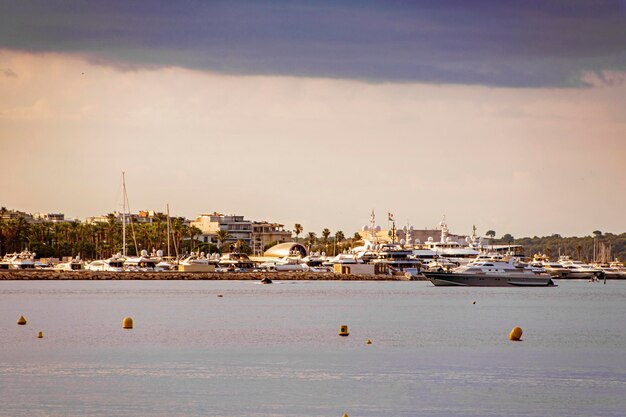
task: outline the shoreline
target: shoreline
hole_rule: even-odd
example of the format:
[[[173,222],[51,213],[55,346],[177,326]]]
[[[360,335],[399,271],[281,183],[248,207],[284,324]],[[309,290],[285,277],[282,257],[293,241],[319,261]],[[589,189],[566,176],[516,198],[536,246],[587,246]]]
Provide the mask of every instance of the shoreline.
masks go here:
[[[0,272],[0,281],[19,280],[45,281],[50,280],[249,280],[260,280],[266,278],[273,280],[281,280],[290,281],[294,280],[313,281],[407,281],[408,279],[402,276],[376,275],[361,275],[325,273],[289,272],[251,272],[231,273],[209,272],[179,272],[175,271],[163,272],[145,272],[71,271],[52,271],[36,270],[32,271],[20,270],[6,270]]]

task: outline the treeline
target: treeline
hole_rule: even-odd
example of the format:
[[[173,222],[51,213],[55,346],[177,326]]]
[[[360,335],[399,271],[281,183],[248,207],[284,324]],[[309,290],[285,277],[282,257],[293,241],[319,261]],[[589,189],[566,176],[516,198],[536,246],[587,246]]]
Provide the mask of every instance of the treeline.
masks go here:
[[[583,237],[563,237],[558,234],[544,237],[536,237],[514,238],[508,234],[499,239],[494,239],[494,244],[515,244],[524,246],[526,255],[529,256],[539,253],[545,254],[554,259],[561,255],[566,255],[587,262],[593,261],[595,259],[609,261],[617,258],[621,261],[626,261],[626,233],[617,234],[594,231],[592,235]]]
[[[77,222],[45,222],[29,223],[23,217],[7,220],[0,219],[0,254],[19,252],[26,249],[36,253],[38,258],[60,258],[68,256],[80,256],[86,259],[103,259],[122,251],[123,241],[123,226],[114,214],[109,214],[107,222],[89,224]],[[167,215],[158,212],[152,223],[132,223],[126,225],[127,254],[134,255],[145,249],[149,252],[160,249],[166,252],[168,239],[167,230]],[[170,218],[170,253],[174,255],[194,250],[199,246],[195,238],[201,231],[184,223],[185,219],[181,217]]]

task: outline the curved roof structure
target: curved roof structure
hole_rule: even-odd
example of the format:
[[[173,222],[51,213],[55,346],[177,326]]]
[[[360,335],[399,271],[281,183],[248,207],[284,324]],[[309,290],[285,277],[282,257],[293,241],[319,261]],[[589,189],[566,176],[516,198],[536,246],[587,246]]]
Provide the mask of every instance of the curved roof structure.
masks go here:
[[[307,251],[306,247],[301,244],[294,242],[287,242],[278,244],[270,248],[264,252],[264,257],[283,257],[291,255],[298,252],[300,256],[303,257],[307,256]]]

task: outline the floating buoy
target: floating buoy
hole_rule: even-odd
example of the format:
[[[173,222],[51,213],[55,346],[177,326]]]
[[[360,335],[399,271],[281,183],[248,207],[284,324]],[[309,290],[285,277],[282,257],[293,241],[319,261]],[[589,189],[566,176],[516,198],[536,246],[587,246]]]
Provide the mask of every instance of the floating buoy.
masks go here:
[[[219,298],[223,297],[223,294],[218,294],[217,297],[221,297]]]
[[[343,417],[349,417],[347,413],[344,413]]]
[[[473,301],[472,304],[476,304],[476,301]]]
[[[130,317],[125,317],[123,320],[123,329],[133,329],[133,319]]]
[[[37,337],[38,338],[43,338],[43,332],[41,331],[39,331]]]
[[[519,327],[514,327],[511,331],[509,335],[509,340],[514,341],[520,341],[523,332],[521,328]]]
[[[371,343],[372,345],[372,341],[369,339],[367,339],[366,342],[366,344],[370,345]]]
[[[348,330],[348,326],[344,325],[341,325],[340,328],[340,330],[338,334],[341,336],[348,336],[349,334]]]
[[[27,323],[26,318],[25,320],[24,316],[20,316],[18,320],[17,319],[17,324],[20,325],[26,325]]]

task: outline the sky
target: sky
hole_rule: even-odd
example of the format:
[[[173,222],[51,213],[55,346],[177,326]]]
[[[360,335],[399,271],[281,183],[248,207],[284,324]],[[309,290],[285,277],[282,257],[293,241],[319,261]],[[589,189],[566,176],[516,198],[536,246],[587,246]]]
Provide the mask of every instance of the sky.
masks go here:
[[[0,205],[29,212],[62,212],[75,219],[121,210],[121,173],[125,170],[131,210],[166,210],[191,218],[212,211],[283,223],[289,228],[300,222],[307,231],[340,230],[349,235],[368,222],[372,208],[384,228],[388,211],[394,214],[398,225],[435,228],[444,215],[452,233],[469,234],[475,224],[480,234],[493,229],[499,236],[588,235],[595,230],[622,234],[626,226],[626,1],[494,1],[290,2],[0,1]]]

